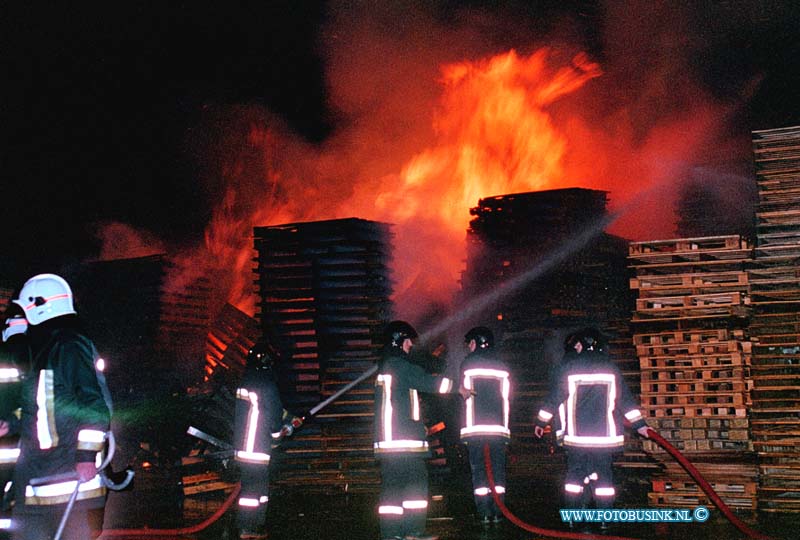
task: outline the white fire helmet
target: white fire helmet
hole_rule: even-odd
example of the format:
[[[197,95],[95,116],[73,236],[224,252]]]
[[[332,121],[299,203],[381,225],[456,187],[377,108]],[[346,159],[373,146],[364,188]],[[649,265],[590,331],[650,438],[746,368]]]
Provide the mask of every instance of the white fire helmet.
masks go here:
[[[25,333],[28,327],[28,321],[21,315],[14,317],[9,317],[6,321],[2,333],[2,341],[6,342],[14,335]]]
[[[73,306],[73,295],[70,287],[64,279],[54,274],[39,274],[29,279],[23,286],[18,299],[12,301],[21,307],[30,325],[36,325],[59,316],[76,313]]]

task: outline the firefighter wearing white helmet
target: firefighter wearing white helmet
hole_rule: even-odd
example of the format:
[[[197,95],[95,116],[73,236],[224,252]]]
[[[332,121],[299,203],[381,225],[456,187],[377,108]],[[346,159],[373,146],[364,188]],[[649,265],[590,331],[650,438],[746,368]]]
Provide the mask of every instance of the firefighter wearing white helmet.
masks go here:
[[[16,501],[13,514],[14,539],[29,540],[53,537],[76,484],[72,481],[30,486],[30,479],[76,472],[81,481],[77,498],[62,536],[63,540],[83,540],[100,536],[106,489],[95,466],[100,463],[110,420],[111,403],[103,375],[96,370],[97,352],[93,343],[80,329],[69,284],[56,274],[40,274],[27,281],[14,301],[22,310],[29,324],[27,332],[31,349],[31,370],[22,385],[20,418],[0,423],[0,436],[10,432],[20,435],[20,453],[14,476],[14,494]]]
[[[76,314],[73,305],[73,295],[70,287],[64,279],[54,274],[40,274],[28,280],[20,292],[19,298],[12,301],[23,309],[24,314],[30,325],[38,325],[53,318],[70,314]]]

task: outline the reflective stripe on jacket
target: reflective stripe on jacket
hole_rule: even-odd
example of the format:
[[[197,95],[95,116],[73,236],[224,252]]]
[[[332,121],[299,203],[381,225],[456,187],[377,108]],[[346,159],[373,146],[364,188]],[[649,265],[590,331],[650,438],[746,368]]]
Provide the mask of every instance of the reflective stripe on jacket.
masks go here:
[[[32,487],[27,483],[31,478],[44,477],[74,471],[77,462],[94,462],[96,466],[102,462],[106,432],[109,428],[111,409],[110,396],[103,376],[96,368],[97,352],[92,341],[73,328],[55,328],[46,344],[34,355],[32,375],[23,381],[21,404],[19,457],[14,477],[19,496],[25,496],[25,505],[47,505],[65,503],[75,486],[75,481]],[[82,485],[77,500],[95,499],[95,505],[103,505],[106,490],[98,477]]]
[[[379,367],[375,382],[375,427],[374,450],[375,454],[425,454],[429,453],[425,430],[420,417],[420,403],[419,392],[430,393],[451,393],[454,389],[453,381],[445,377],[430,375],[421,367],[411,363],[401,351],[390,349],[385,352]]]
[[[278,390],[271,371],[249,369],[244,375],[237,392],[234,431],[235,461],[266,465],[270,462],[271,449],[274,441],[280,438],[281,422],[283,410]]]
[[[584,351],[580,353],[568,353],[555,371],[549,393],[537,415],[536,424],[544,427],[558,412],[560,423],[556,431],[557,438],[566,446],[586,448],[611,448],[623,446],[624,440],[623,414],[632,424],[634,430],[646,425],[638,409],[639,403],[632,395],[618,368],[605,354],[592,351]]]
[[[510,408],[510,374],[506,364],[489,351],[478,349],[466,357],[461,366],[461,385],[468,390],[472,391],[472,395],[466,399],[464,416],[460,433],[462,440],[493,438],[510,438],[509,420]]]

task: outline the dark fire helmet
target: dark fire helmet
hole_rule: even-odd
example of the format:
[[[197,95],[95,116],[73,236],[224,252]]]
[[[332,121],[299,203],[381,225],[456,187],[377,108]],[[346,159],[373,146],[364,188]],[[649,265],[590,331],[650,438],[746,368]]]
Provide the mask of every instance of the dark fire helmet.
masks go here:
[[[477,349],[492,348],[494,345],[494,336],[492,332],[489,328],[482,326],[476,327],[469,330],[464,337],[465,342],[469,343],[473,338],[476,342]]]
[[[399,320],[395,320],[388,324],[385,330],[385,344],[389,346],[401,348],[405,339],[415,339],[418,335],[415,329],[407,322]]]

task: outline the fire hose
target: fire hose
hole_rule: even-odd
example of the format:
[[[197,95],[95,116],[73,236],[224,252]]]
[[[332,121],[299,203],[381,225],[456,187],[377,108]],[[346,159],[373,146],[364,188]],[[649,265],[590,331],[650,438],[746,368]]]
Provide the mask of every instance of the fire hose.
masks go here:
[[[737,529],[748,537],[758,540],[772,540],[772,538],[752,529],[738,519],[691,462],[654,430],[650,428],[647,435],[668,452],[687,472],[697,483],[724,515]],[[236,483],[235,488],[220,508],[211,516],[202,522],[190,527],[171,529],[121,529],[105,530],[101,538],[128,536],[180,536],[195,533],[205,529],[226,513],[239,493],[241,485]],[[505,517],[514,524],[522,529],[542,536],[580,540],[589,540],[597,538],[597,535],[547,529],[528,524],[515,516],[504,504],[496,491],[488,444],[483,449],[488,479],[494,501]],[[377,371],[377,366],[373,366],[356,379],[308,411],[293,427],[297,427],[342,395]],[[637,540],[628,537],[608,535],[602,535],[605,540]],[[189,427],[189,433],[197,436],[200,431]]]
[[[32,478],[28,481],[31,487],[43,486],[65,482],[75,482],[75,486],[69,498],[53,540],[60,540],[80,491],[80,488],[83,482],[76,471],[57,474],[44,477]],[[111,490],[117,491],[125,489],[133,479],[134,473],[131,469],[126,470],[126,475],[125,479],[118,483],[115,482],[106,476],[105,470],[110,464],[116,450],[116,445],[113,432],[109,431],[104,434],[104,441],[108,441],[108,451],[106,457],[97,468],[100,480],[103,486]]]
[[[167,529],[153,529],[149,528],[131,529],[110,529],[104,530],[100,538],[127,537],[150,537],[183,536],[199,532],[207,528],[221,518],[229,509],[240,492],[241,484],[237,483],[233,491],[224,502],[210,517],[199,523],[190,527]],[[374,374],[378,370],[376,365],[367,370],[361,375],[321,402],[308,411],[304,416],[300,417],[299,422],[293,422],[293,428],[296,428],[342,395]],[[204,433],[196,428],[190,426],[186,433],[225,448],[224,452],[218,452],[215,457],[223,458],[228,457],[233,453],[228,444],[218,440]]]
[[[723,514],[737,529],[748,537],[758,540],[772,540],[772,538],[752,529],[738,519],[691,462],[651,427],[648,431],[648,436],[668,452],[687,472],[696,482]],[[548,537],[574,539],[578,540],[599,538],[597,535],[545,529],[527,523],[518,518],[506,507],[496,491],[490,456],[489,445],[485,444],[483,449],[484,459],[488,480],[495,503],[506,518],[515,525],[529,532]],[[605,535],[601,537],[610,540],[635,540],[627,537]]]
[[[231,493],[221,506],[209,517],[201,522],[192,526],[180,528],[162,529],[143,528],[139,529],[108,529],[103,531],[100,540],[104,538],[121,537],[139,537],[143,536],[147,537],[154,536],[158,537],[171,536],[183,536],[199,532],[207,528],[221,518],[228,510],[236,499],[242,487],[238,482]]]

